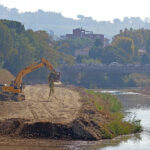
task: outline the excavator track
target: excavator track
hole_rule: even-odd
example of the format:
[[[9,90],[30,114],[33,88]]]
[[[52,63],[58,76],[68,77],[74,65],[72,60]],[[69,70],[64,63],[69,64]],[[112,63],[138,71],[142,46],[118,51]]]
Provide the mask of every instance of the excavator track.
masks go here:
[[[0,101],[10,101],[8,100],[15,101],[20,101],[25,100],[25,96],[22,94],[16,94],[5,92],[1,93],[0,94]]]

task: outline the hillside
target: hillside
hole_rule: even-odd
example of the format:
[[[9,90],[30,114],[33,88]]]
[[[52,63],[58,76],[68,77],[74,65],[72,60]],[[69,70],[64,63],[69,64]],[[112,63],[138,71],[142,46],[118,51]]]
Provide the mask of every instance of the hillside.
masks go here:
[[[52,37],[47,34],[46,31],[37,31],[35,32],[31,30],[26,30],[22,24],[20,22],[7,20],[0,20],[0,63],[1,67],[6,69],[16,76],[19,71],[33,63],[38,62],[40,61],[42,57],[46,58],[54,67],[58,67],[62,62],[72,64],[74,61],[73,57],[69,55],[63,53],[56,50],[53,45],[53,41]],[[47,79],[47,75],[49,71],[50,70],[44,69],[42,69],[37,71],[30,74],[27,78],[34,78],[35,74],[38,79],[42,78],[42,80]]]
[[[49,12],[45,12],[41,10],[39,10],[36,12],[31,12],[19,13],[17,9],[14,8],[12,9],[7,8],[1,5],[0,6],[0,19],[4,19],[15,20],[20,22],[24,24],[26,29],[39,30],[45,30],[49,32],[53,35],[54,33],[59,36],[67,33],[71,33],[73,28],[82,27],[88,30],[94,31],[96,33],[100,33],[105,35],[106,37],[111,39],[114,35],[118,34],[120,30],[127,28],[139,29],[140,28],[150,29],[150,25],[148,17],[144,22],[142,19],[138,17],[130,17],[132,18],[125,17],[122,21],[118,19],[117,18],[112,21],[114,22],[106,21],[97,21],[90,17],[86,17],[82,15],[79,14],[77,17],[78,19],[67,18],[62,15],[61,13]]]

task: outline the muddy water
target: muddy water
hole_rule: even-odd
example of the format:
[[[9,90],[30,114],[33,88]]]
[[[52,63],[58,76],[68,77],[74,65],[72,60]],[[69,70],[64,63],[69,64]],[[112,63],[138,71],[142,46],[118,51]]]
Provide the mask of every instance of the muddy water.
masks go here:
[[[55,140],[35,139],[17,139],[5,137],[0,137],[0,150],[52,150],[150,150],[150,101],[150,97],[135,93],[122,91],[106,91],[115,95],[120,99],[124,107],[124,111],[126,112],[126,120],[136,118],[141,120],[141,123],[143,127],[143,132],[138,134],[125,136],[118,137],[112,140],[92,141],[71,141]]]

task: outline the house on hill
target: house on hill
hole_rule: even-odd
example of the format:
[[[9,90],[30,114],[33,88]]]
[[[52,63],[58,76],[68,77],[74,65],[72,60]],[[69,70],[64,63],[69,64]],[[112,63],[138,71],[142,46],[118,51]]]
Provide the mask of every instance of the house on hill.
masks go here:
[[[81,39],[85,38],[89,38],[94,40],[97,39],[101,39],[104,44],[104,47],[108,45],[109,45],[109,39],[103,37],[105,36],[102,34],[95,34],[91,31],[88,31],[82,28],[76,28],[75,30],[74,28],[72,34],[67,34],[63,36],[60,37],[63,39],[72,39],[81,38]]]

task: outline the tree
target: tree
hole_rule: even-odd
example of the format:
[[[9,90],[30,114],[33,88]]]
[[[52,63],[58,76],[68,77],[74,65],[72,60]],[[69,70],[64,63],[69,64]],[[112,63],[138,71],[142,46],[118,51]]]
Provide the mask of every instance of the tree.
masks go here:
[[[104,45],[104,43],[102,39],[96,39],[94,44],[95,44],[96,47],[103,47]]]
[[[49,61],[56,67],[63,63],[70,63],[70,64],[74,63],[74,60],[72,56],[67,55],[62,52],[60,52],[56,49],[55,49],[52,38],[44,31],[37,31],[35,32],[31,30],[25,30],[23,25],[21,23],[13,21],[2,20],[1,22],[0,20],[0,66],[7,69],[8,70],[15,75],[21,70],[27,66],[31,65],[33,62],[37,62],[38,61],[43,57],[44,57]],[[28,77],[34,79],[36,74],[37,79],[45,79],[47,78],[48,70],[44,69],[41,69],[28,75]]]
[[[13,45],[13,40],[10,32],[7,26],[6,26],[0,22],[0,62],[1,64],[3,60],[4,62],[7,58],[8,60],[8,58],[11,54]]]
[[[102,47],[98,47],[94,46],[90,49],[89,53],[89,57],[93,58],[94,59],[100,59],[102,57],[103,53],[103,48]]]
[[[112,41],[112,46],[115,47],[120,48],[130,55],[131,56],[135,55],[134,54],[134,48],[135,50],[134,41],[130,38],[126,37],[122,37],[118,36]]]
[[[150,62],[150,57],[146,54],[145,54],[141,56],[141,63],[144,64],[149,64]]]

